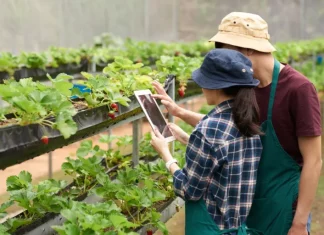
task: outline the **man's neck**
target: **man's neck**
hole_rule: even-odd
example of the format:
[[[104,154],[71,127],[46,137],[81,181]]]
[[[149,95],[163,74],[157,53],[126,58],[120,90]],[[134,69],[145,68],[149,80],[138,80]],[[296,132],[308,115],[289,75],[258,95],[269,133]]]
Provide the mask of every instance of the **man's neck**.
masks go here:
[[[261,88],[268,86],[272,82],[272,78],[274,66],[274,59],[272,55],[267,56],[262,57],[258,60],[258,64],[255,66],[254,73],[254,77],[260,81],[260,83],[258,87]],[[284,67],[284,65],[280,64],[280,72]]]

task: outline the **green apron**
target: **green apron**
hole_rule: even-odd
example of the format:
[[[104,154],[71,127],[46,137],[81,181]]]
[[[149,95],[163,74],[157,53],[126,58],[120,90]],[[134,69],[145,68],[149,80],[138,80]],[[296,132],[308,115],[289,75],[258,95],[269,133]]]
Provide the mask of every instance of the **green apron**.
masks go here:
[[[239,228],[226,229],[222,230],[218,228],[208,211],[204,200],[200,199],[198,202],[192,201],[186,201],[185,206],[185,235],[217,235],[228,234],[233,233],[239,235],[246,235],[250,234],[261,235],[261,233],[254,229],[247,228],[246,224],[242,224]]]
[[[262,125],[262,129],[265,135],[264,134],[261,138],[263,146],[263,150],[258,170],[256,190],[251,210],[247,219],[246,223],[248,227],[256,229],[260,231],[265,235],[286,235],[291,227],[293,218],[293,213],[292,206],[298,195],[298,190],[301,168],[285,151],[280,144],[274,129],[272,122],[272,112],[280,68],[280,63],[275,60],[268,110],[267,119]]]

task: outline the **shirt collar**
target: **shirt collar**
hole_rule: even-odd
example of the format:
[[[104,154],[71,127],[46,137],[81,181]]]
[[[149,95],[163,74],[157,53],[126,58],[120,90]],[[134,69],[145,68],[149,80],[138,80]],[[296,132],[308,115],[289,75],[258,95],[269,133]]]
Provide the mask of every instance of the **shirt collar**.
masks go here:
[[[224,101],[216,106],[216,107],[209,112],[208,115],[209,116],[224,112],[225,111],[232,109],[234,101],[233,99],[225,101]]]

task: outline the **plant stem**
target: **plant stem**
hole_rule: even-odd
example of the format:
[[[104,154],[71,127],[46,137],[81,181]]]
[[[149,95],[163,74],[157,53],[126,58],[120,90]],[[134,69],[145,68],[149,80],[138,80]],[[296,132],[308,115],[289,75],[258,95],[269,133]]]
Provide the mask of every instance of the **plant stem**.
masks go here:
[[[136,223],[136,221],[132,214],[131,213],[127,205],[126,203],[125,208],[129,214],[132,218],[133,219],[133,223]]]

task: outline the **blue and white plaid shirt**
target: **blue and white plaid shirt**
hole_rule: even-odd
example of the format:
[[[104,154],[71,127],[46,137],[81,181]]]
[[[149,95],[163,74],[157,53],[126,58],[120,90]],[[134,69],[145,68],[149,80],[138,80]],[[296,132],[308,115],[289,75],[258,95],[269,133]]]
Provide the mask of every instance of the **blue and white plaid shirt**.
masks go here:
[[[233,101],[225,101],[217,106],[202,119],[196,127],[190,137],[186,152],[186,164],[182,170],[178,170],[174,173],[173,182],[176,194],[186,200],[198,201],[203,197],[206,203],[207,209],[217,226],[221,229],[225,229],[236,228],[245,222],[251,207],[256,185],[257,174],[257,170],[262,150],[262,144],[259,136],[249,137],[244,137],[239,131],[234,122],[232,112],[232,107]]]

